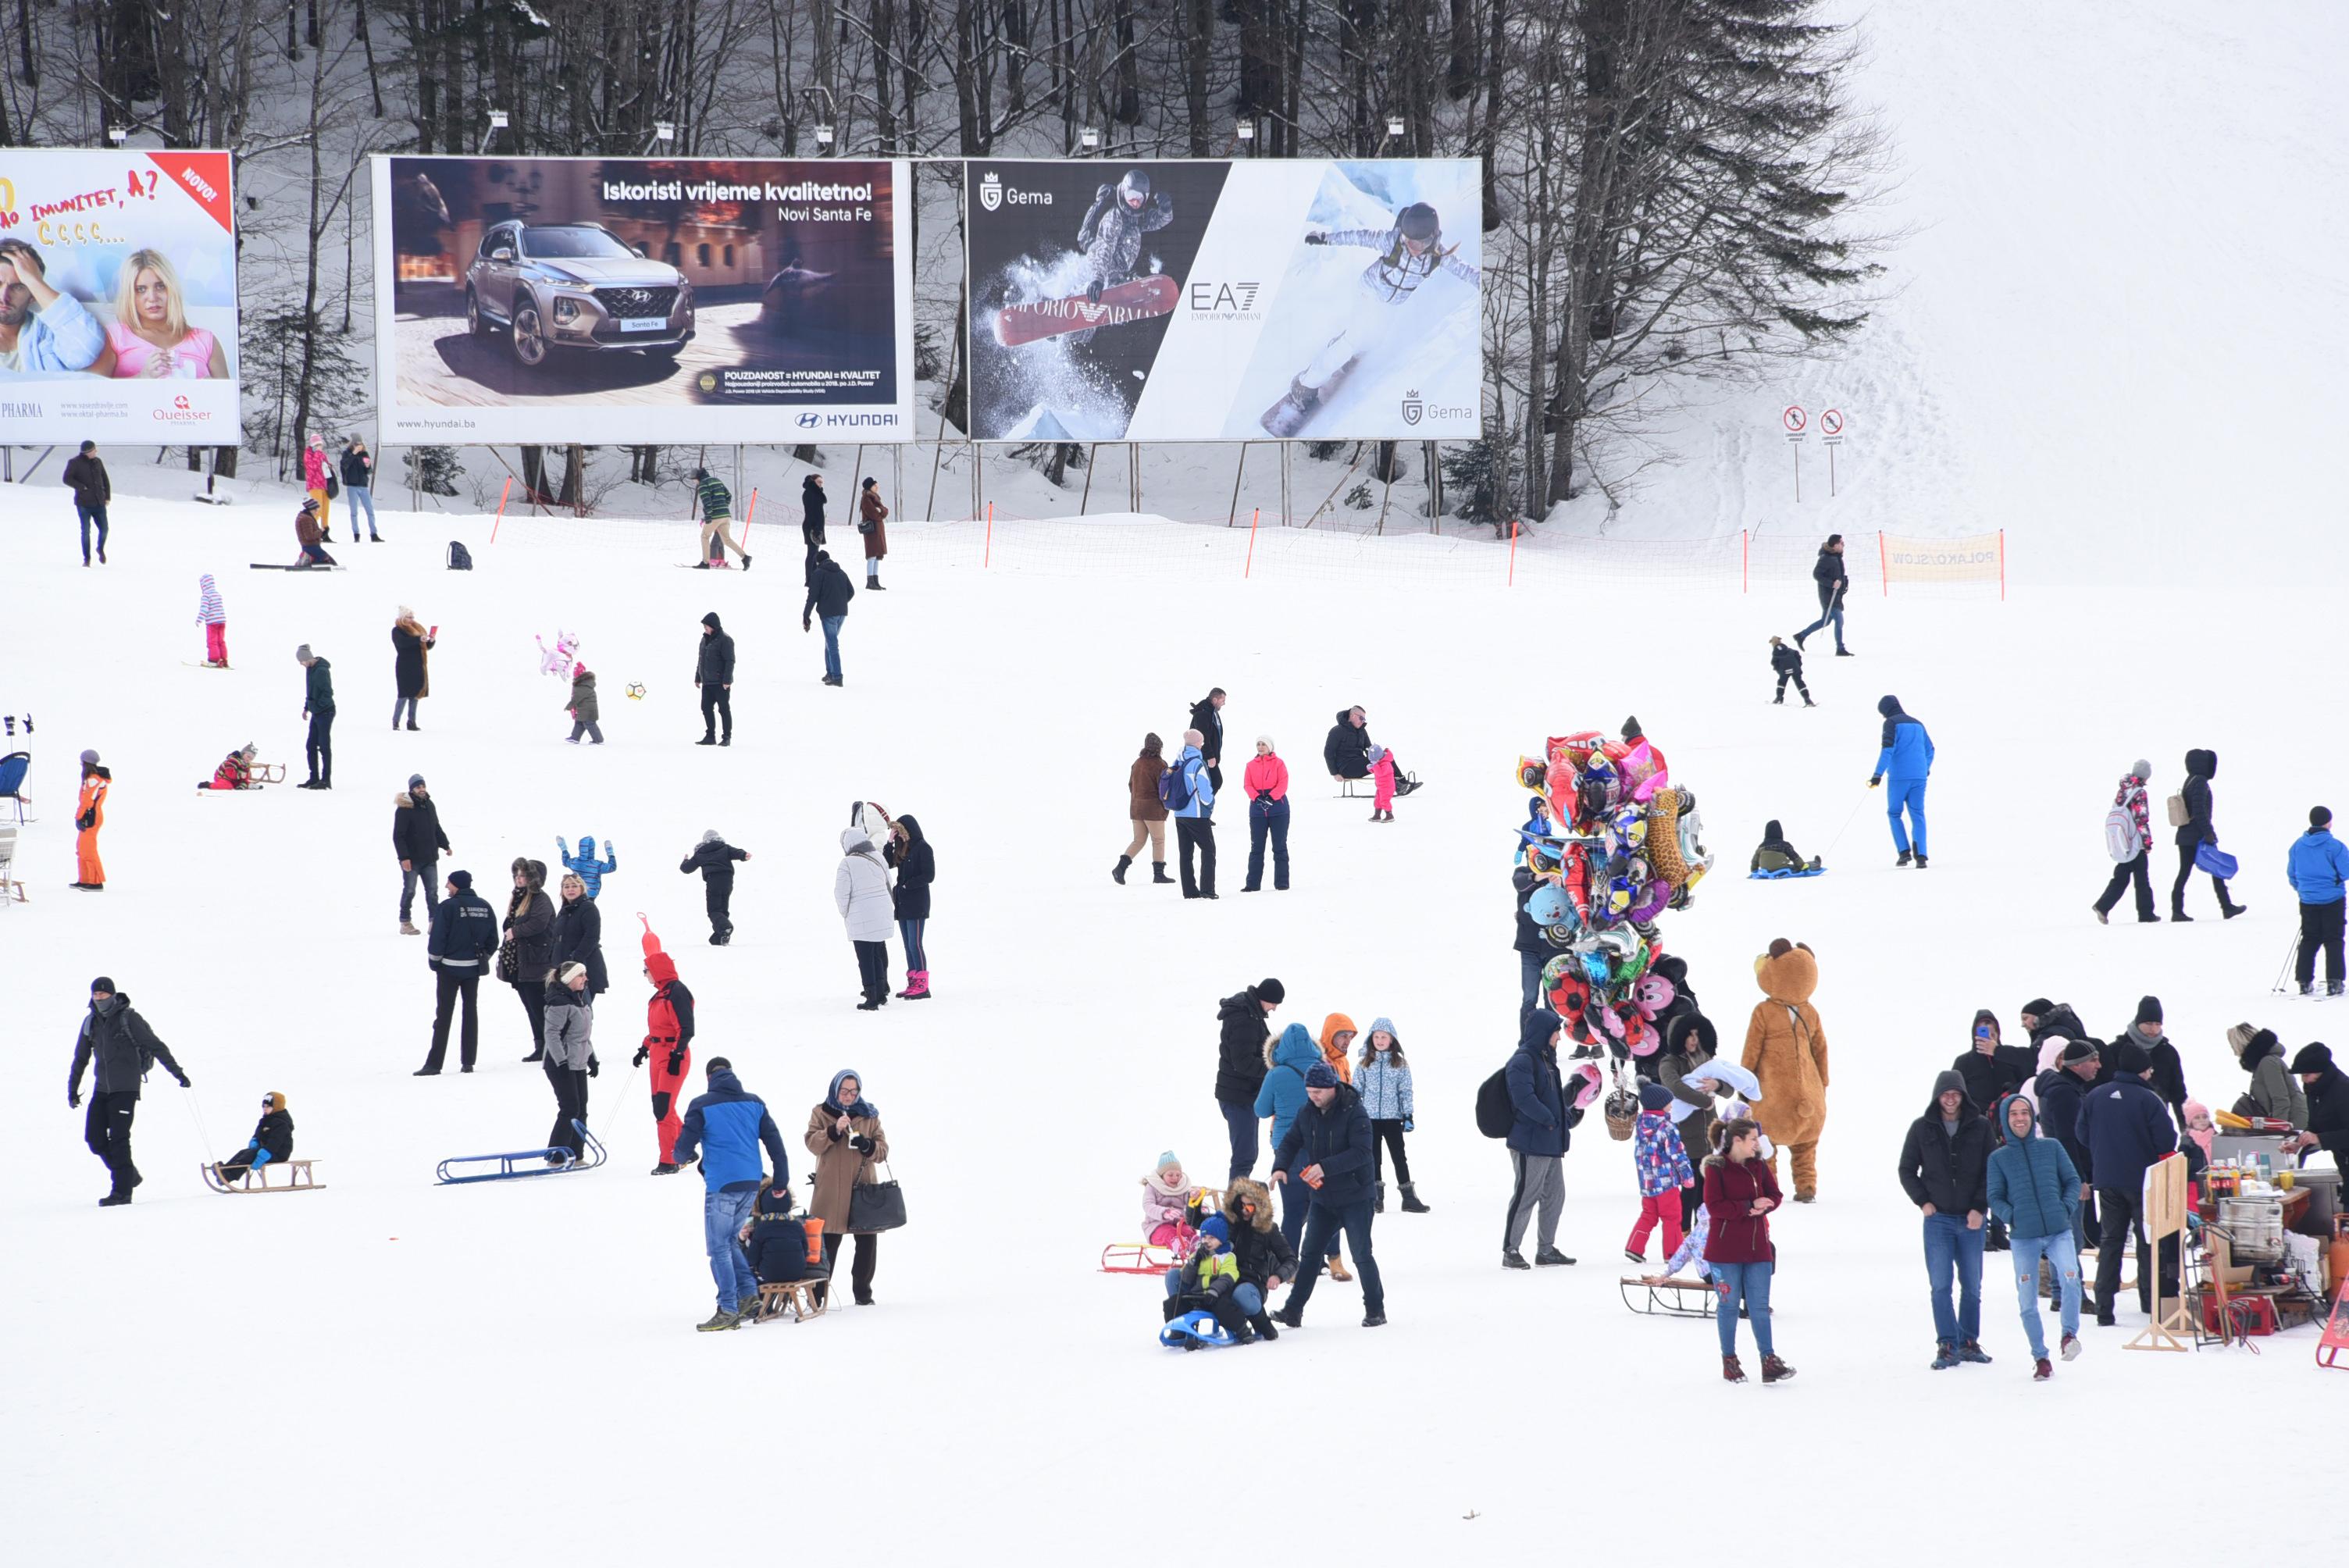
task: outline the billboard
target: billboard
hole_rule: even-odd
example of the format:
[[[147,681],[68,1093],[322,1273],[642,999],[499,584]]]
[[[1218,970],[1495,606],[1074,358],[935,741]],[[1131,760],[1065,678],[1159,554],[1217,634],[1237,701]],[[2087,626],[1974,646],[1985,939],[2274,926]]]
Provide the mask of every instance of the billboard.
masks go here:
[[[1475,160],[1087,161],[971,160],[965,167],[972,437],[979,441],[1469,438],[1480,434],[1481,169]]]
[[[231,155],[222,151],[0,150],[0,442],[155,441],[166,444],[240,444],[235,234]]]
[[[563,158],[377,157],[373,172],[378,405],[382,441],[423,443],[769,443],[842,437],[879,443],[910,438],[913,377],[908,165],[896,161]]]

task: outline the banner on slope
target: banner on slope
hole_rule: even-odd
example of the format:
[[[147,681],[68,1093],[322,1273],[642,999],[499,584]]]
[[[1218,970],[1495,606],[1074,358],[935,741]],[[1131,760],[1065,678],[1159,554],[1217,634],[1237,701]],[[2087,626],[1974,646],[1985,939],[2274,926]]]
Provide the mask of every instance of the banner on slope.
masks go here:
[[[0,149],[0,442],[153,441],[165,444],[233,445],[241,441],[233,160],[228,152]]]
[[[978,441],[1473,438],[1480,434],[1481,171],[1474,160],[1087,161],[971,160],[965,165],[971,433]]]
[[[879,444],[911,438],[913,366],[909,166],[903,161],[388,156],[372,160],[378,394],[383,441],[448,443],[774,443],[840,437]]]

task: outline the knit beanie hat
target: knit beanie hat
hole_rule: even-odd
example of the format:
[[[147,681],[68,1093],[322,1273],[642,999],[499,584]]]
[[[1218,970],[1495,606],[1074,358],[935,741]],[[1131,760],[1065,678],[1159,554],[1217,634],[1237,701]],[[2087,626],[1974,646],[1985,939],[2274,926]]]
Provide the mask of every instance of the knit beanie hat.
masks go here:
[[[2292,1061],[2290,1070],[2296,1074],[2322,1073],[2333,1066],[2333,1058],[2328,1047],[2323,1043],[2312,1043],[2300,1049]]]
[[[102,991],[112,995],[117,988],[110,977],[102,975],[93,979],[90,985],[90,990],[93,994]]]
[[[2332,819],[2332,814],[2327,807],[2316,806],[2310,809],[2309,819],[2312,829],[2323,828],[2328,825]]]
[[[1259,983],[1256,988],[1260,1000],[1278,1005],[1285,1001],[1286,990],[1279,979],[1268,977]]]
[[[2148,759],[2139,758],[2131,765],[2131,775],[2142,780],[2151,778],[2151,765]]]
[[[470,872],[465,870],[458,870],[451,872],[448,879],[449,884],[461,892],[470,892],[472,886],[473,880]]]
[[[407,781],[408,787],[411,790],[417,788],[425,787],[427,782],[424,777],[420,774],[411,774]]]
[[[1306,1072],[1305,1080],[1307,1088],[1335,1088],[1342,1082],[1336,1071],[1326,1062],[1317,1062]]]
[[[2117,1049],[2116,1062],[2116,1069],[2122,1073],[2142,1074],[2150,1067],[2150,1053],[2142,1046],[2131,1041],[2124,1041]]]
[[[1666,1109],[1672,1103],[1673,1098],[1670,1090],[1660,1083],[1649,1082],[1643,1084],[1640,1091],[1640,1098],[1642,1109],[1648,1111],[1661,1111]]]
[[[314,655],[310,645],[305,643],[297,646],[295,656],[298,663],[305,665],[312,662]]]
[[[722,841],[720,833],[714,829],[705,830],[698,841],[699,844],[709,844]]]
[[[2158,1025],[2163,1022],[2162,1005],[2158,997],[2150,995],[2141,997],[2132,1024],[2152,1023]]]
[[[2037,1018],[2044,1018],[2053,1012],[2055,1005],[2046,997],[2034,997],[2022,1006],[2021,1013]]]
[[[2064,1047],[2062,1057],[2064,1064],[2070,1065],[2082,1061],[2099,1058],[2100,1054],[2099,1047],[2095,1041],[2073,1040]]]
[[[1158,1158],[1154,1170],[1162,1171],[1172,1168],[1179,1169],[1182,1164],[1177,1155],[1172,1150],[1162,1151]]]

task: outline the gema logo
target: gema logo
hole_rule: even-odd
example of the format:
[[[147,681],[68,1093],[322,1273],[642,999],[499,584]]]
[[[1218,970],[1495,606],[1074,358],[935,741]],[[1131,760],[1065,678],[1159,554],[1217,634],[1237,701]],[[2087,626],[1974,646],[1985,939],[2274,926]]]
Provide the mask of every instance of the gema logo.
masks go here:
[[[1424,407],[1419,392],[1414,389],[1407,391],[1401,404],[1401,414],[1406,425],[1415,427],[1422,419],[1424,410]]]
[[[1003,190],[999,173],[990,171],[982,178],[978,187],[978,200],[983,210],[991,213],[1000,209],[1003,199]]]

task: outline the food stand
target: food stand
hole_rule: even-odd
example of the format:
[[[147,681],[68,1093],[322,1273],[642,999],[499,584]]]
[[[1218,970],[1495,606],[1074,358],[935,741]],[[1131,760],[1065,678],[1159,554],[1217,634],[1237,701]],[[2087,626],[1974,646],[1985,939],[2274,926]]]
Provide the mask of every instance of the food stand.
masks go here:
[[[2322,1319],[2349,1265],[2349,1235],[2340,1217],[2342,1173],[2336,1169],[2299,1169],[2297,1155],[2281,1148],[2292,1130],[2282,1123],[2221,1114],[2196,1208],[2205,1244],[2189,1289],[2198,1345],[2250,1339]]]

